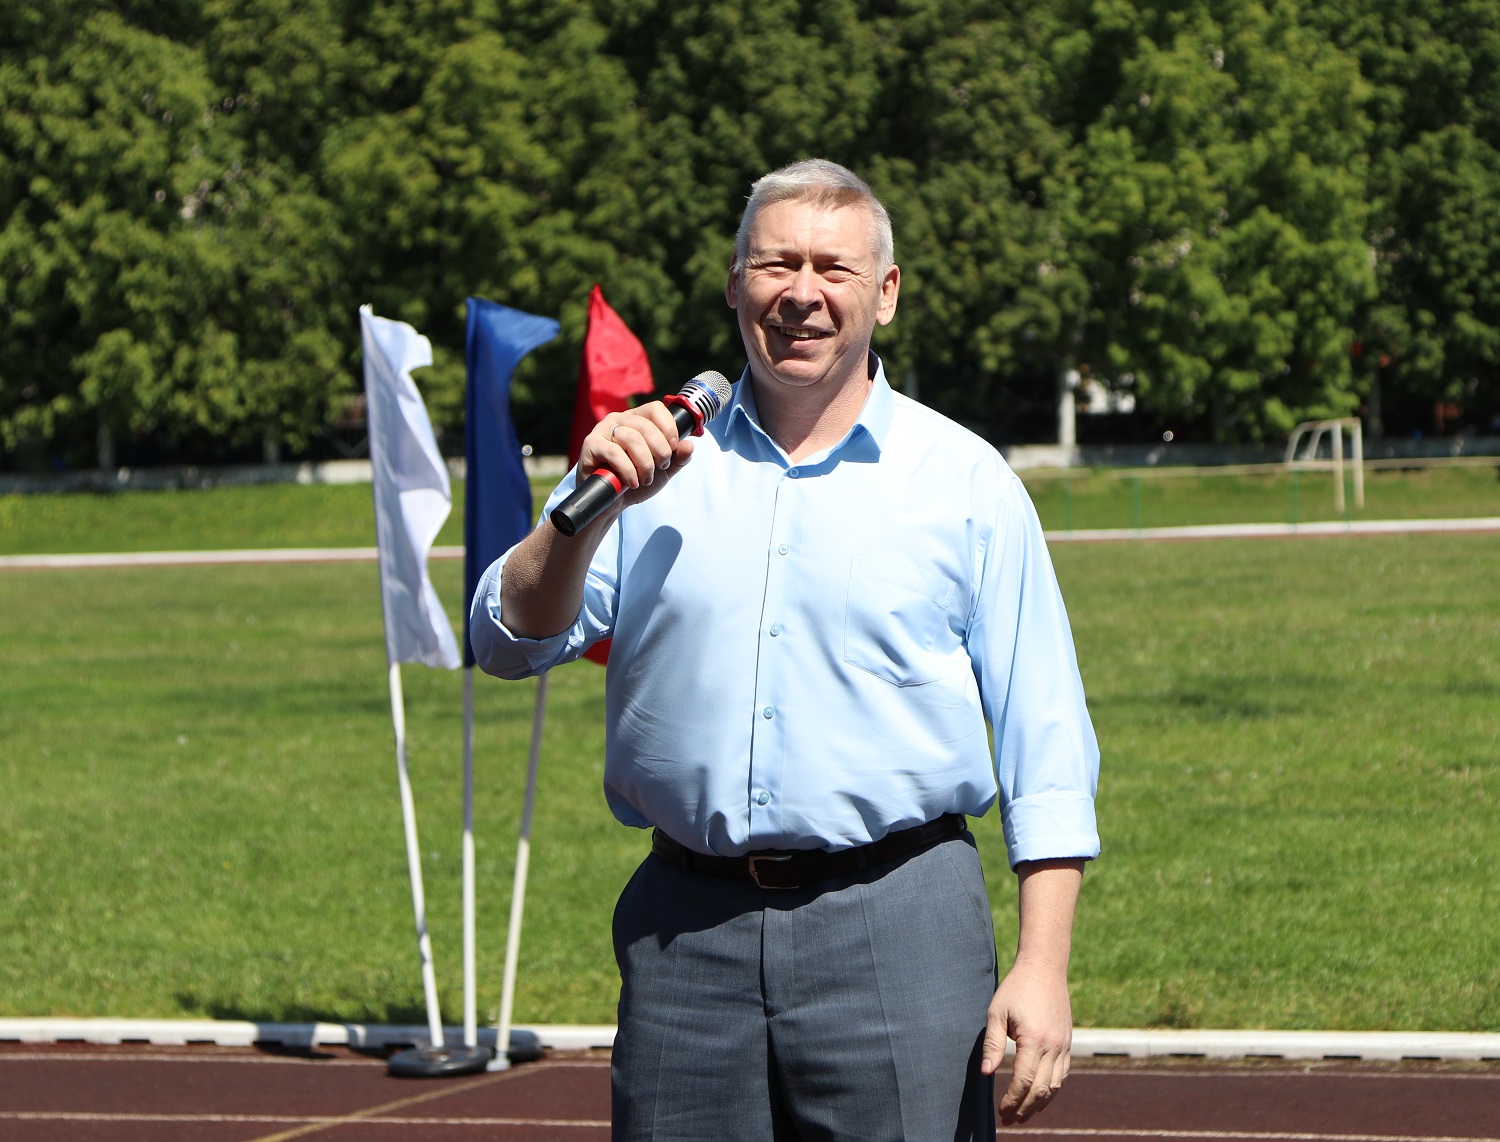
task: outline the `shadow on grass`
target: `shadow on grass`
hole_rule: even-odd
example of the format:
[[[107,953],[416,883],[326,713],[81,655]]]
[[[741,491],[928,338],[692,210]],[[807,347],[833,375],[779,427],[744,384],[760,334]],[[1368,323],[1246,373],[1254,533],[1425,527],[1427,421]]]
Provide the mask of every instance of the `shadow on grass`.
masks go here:
[[[1434,688],[1441,694],[1459,697],[1469,697],[1500,700],[1500,681],[1493,681],[1489,679],[1470,677],[1452,677],[1440,687]]]
[[[383,1004],[369,1003],[344,1006],[337,1012],[315,1009],[299,1003],[292,1003],[253,1007],[225,1000],[210,1000],[191,992],[176,992],[174,998],[183,1010],[198,1017],[265,1024],[290,1023],[315,1023],[414,1026],[426,1026],[426,1009],[416,1004]]]
[[[1324,675],[1286,673],[1271,677],[1205,674],[1170,683],[1160,689],[1091,695],[1090,706],[1097,711],[1109,708],[1124,711],[1141,709],[1177,711],[1198,722],[1211,723],[1265,720],[1302,714],[1311,709],[1325,706],[1347,687],[1341,680]]]
[[[1187,688],[1177,688],[1164,695],[1165,702],[1179,709],[1192,711],[1199,721],[1233,721],[1266,719],[1284,713],[1296,712],[1294,706],[1283,706],[1247,697],[1252,692],[1245,688],[1235,689],[1224,683],[1203,685]]]

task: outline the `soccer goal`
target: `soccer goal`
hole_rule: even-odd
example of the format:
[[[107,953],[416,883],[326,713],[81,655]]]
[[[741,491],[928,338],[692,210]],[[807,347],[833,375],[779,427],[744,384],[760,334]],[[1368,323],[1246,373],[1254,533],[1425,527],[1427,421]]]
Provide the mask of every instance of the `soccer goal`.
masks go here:
[[[1284,460],[1285,467],[1291,471],[1332,471],[1334,478],[1334,510],[1342,514],[1345,510],[1345,430],[1348,430],[1353,481],[1354,507],[1363,509],[1364,505],[1364,470],[1361,421],[1356,416],[1303,422],[1294,429],[1288,439]],[[1326,440],[1328,457],[1320,456]]]

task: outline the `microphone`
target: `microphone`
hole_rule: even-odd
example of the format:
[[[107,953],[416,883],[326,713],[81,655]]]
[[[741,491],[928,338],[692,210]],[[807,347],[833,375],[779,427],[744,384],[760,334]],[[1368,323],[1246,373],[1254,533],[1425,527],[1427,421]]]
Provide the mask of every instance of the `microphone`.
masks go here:
[[[732,395],[730,382],[720,372],[708,370],[698,374],[684,385],[680,392],[663,398],[681,434],[702,435],[706,424],[720,412]],[[581,481],[575,489],[550,515],[551,522],[562,535],[571,537],[594,520],[624,492],[624,486],[612,471],[601,467]]]

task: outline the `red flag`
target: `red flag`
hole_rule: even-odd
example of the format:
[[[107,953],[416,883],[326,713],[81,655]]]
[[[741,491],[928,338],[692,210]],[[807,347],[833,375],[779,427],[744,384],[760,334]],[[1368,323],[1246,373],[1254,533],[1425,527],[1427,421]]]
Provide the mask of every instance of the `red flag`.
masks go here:
[[[653,392],[655,388],[645,348],[605,300],[600,286],[596,283],[589,297],[588,323],[575,399],[574,416],[568,455],[570,466],[577,463],[585,436],[608,413],[624,411],[631,396]],[[610,640],[604,640],[584,653],[590,660],[603,665],[607,662]]]
[[[588,323],[576,392],[574,416],[568,454],[570,466],[576,463],[587,433],[607,414],[626,410],[630,396],[653,392],[654,384],[645,348],[605,300],[601,288],[596,283],[589,297]]]

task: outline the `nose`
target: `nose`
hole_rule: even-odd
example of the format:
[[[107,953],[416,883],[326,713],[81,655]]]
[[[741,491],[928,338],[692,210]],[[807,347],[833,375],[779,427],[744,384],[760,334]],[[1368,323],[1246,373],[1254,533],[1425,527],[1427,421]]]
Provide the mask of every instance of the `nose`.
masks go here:
[[[800,308],[809,309],[816,307],[820,300],[818,276],[813,266],[809,263],[803,263],[789,284],[786,293],[787,298]]]

